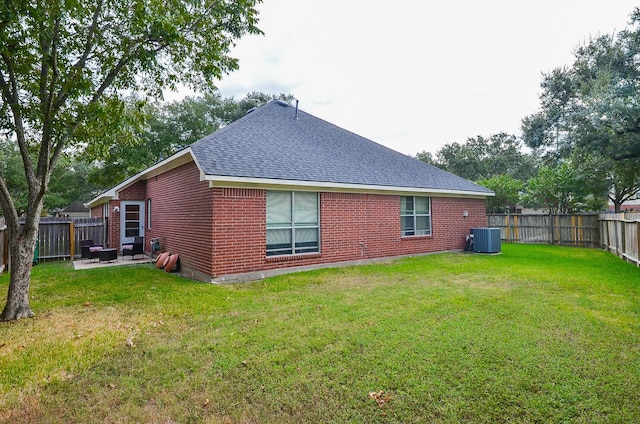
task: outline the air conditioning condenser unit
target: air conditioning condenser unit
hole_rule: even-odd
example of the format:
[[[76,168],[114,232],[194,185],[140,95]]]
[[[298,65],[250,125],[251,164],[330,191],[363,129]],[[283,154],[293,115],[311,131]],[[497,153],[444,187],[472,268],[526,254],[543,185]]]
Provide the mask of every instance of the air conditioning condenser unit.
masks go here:
[[[500,228],[471,228],[471,234],[473,234],[473,251],[477,253],[499,253],[501,250]]]

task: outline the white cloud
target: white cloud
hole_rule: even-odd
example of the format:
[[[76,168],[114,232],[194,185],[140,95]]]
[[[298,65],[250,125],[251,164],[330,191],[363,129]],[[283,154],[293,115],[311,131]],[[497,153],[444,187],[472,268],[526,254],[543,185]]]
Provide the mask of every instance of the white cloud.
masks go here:
[[[412,154],[425,150],[434,152],[447,143],[460,142],[477,135],[487,136],[503,131],[518,134],[521,119],[537,110],[541,73],[571,63],[573,50],[590,36],[622,29],[626,24],[636,2],[623,0],[613,2],[565,0],[541,0],[534,2],[519,2],[503,0],[427,2],[415,0],[402,0],[395,2],[375,2],[359,0],[266,0],[259,7],[261,28],[266,34],[241,38],[232,54],[240,59],[240,70],[224,78],[218,85],[223,95],[241,97],[252,91],[295,94],[303,110],[403,153]]]

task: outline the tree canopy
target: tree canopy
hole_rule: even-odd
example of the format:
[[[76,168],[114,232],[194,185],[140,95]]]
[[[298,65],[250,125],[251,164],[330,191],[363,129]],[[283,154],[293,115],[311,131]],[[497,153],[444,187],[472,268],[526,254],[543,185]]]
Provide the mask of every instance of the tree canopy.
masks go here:
[[[238,67],[238,61],[229,55],[235,40],[248,33],[258,33],[256,5],[260,0],[221,0],[199,1],[177,0],[98,0],[90,3],[78,0],[55,0],[34,2],[8,0],[0,3],[0,132],[4,140],[16,145],[20,154],[27,191],[25,225],[19,225],[16,205],[9,189],[4,167],[0,167],[0,206],[5,216],[10,237],[11,271],[7,302],[0,319],[16,319],[32,315],[28,300],[31,263],[40,215],[53,170],[66,149],[82,150],[97,157],[114,145],[134,140],[141,118],[142,101],[125,102],[125,97],[144,100],[148,97],[160,97],[164,88],[175,88],[180,83],[197,90],[212,89],[215,80]]]
[[[576,49],[574,64],[558,68],[543,76],[540,110],[523,120],[523,137],[526,144],[532,148],[543,147],[560,156],[565,155],[572,149],[586,149],[613,160],[640,159],[640,60],[640,7],[631,14],[630,27],[615,34],[606,34],[595,37]]]
[[[525,181],[531,176],[535,174],[535,165],[533,157],[523,151],[522,141],[514,135],[503,133],[498,133],[486,138],[482,136],[467,139],[466,143],[451,143],[444,146],[436,153],[435,159],[426,152],[418,153],[417,158],[423,161],[434,165],[454,174],[473,181],[480,179],[488,179],[498,175],[508,175]]]

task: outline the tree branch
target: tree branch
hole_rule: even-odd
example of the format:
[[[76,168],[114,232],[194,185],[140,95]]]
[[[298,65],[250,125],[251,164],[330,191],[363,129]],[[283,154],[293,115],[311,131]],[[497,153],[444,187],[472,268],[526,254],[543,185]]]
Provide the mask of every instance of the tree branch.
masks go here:
[[[14,125],[14,132],[16,136],[24,166],[27,180],[31,183],[34,179],[33,166],[28,150],[27,142],[26,142],[24,125],[20,108],[18,101],[18,88],[17,81],[11,58],[7,56],[6,52],[2,52],[2,59],[6,66],[9,76],[9,81],[5,80],[4,75],[0,72],[0,88],[3,100],[9,105],[12,113]]]
[[[10,232],[17,233],[19,219],[17,213],[17,212],[7,185],[4,176],[0,173],[0,206],[4,212],[5,222],[10,229]]]
[[[98,24],[104,2],[102,0],[98,1],[92,17],[92,21],[87,30],[87,36],[85,46],[82,54],[73,66],[74,72],[69,75],[69,79],[61,89],[57,96],[54,105],[54,109],[57,113],[57,110],[64,105],[70,93],[69,86],[75,82],[81,75],[90,54],[94,47],[95,34],[98,28]]]

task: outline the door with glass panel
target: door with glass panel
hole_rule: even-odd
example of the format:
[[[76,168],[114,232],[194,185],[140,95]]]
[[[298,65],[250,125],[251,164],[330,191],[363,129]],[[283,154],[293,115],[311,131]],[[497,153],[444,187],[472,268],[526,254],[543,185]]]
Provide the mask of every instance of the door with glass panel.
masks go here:
[[[144,210],[144,202],[134,201],[123,201],[121,204],[121,215],[120,213],[121,221],[121,244],[126,244],[133,243],[136,237],[144,237],[144,219],[145,215]]]

